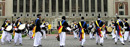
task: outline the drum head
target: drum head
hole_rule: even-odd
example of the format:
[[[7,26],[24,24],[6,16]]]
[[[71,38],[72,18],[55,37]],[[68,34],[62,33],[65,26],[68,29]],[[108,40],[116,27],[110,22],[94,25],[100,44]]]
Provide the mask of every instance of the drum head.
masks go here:
[[[8,25],[10,26],[7,26],[6,30],[9,31],[12,29],[12,25]]]
[[[21,24],[18,28],[19,30],[23,30],[24,29],[26,24]]]
[[[108,27],[107,30],[108,32],[112,32],[112,27]]]

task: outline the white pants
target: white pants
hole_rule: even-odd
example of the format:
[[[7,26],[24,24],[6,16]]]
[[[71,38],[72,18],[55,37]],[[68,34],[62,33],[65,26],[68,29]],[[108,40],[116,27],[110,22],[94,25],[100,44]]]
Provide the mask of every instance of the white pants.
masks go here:
[[[89,33],[90,39],[94,38],[93,33],[91,32]]]
[[[73,31],[74,38],[77,38],[77,34],[76,31],[77,30]]]
[[[117,34],[117,30],[116,33],[115,42],[117,42],[118,38],[120,39],[121,43],[125,44],[124,43],[123,36],[121,37]],[[122,33],[121,34],[122,36]]]
[[[124,36],[124,40],[126,41],[128,39],[129,35],[129,31],[125,31]]]
[[[103,33],[103,37],[106,38],[107,38],[106,30],[104,30]]]
[[[114,30],[112,30],[111,35],[112,33],[112,38],[115,38],[116,36],[114,32]]]
[[[11,33],[8,33],[7,37],[7,41],[9,41],[9,43],[12,39],[12,37]]]
[[[41,45],[41,40],[42,34],[40,32],[36,32],[35,35],[34,42],[34,46],[38,46]]]
[[[99,40],[101,44],[102,43],[104,42],[104,38],[99,36],[96,32],[96,43],[99,43]],[[103,32],[102,30],[101,32]],[[103,33],[102,34],[103,36]]]
[[[41,30],[43,33],[44,38],[46,39],[46,31],[45,30]]]
[[[81,45],[83,46],[86,40],[85,36],[85,32],[84,34],[84,37],[81,41]]]
[[[29,37],[32,37],[33,33],[32,30],[29,30]]]
[[[66,32],[61,32],[60,35],[60,46],[65,46],[66,34]]]
[[[8,32],[4,31],[3,30],[1,41],[3,44],[5,41],[5,37],[6,39],[7,41],[8,39],[7,40],[8,35]]]
[[[22,34],[20,33],[16,33],[15,31],[14,42],[15,43],[17,43],[18,40],[20,44],[21,42],[22,44]]]

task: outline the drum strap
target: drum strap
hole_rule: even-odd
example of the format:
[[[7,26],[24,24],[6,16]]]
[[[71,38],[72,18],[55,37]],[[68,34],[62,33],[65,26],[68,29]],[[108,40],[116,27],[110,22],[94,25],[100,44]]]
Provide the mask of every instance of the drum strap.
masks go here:
[[[84,28],[82,27],[84,27],[86,23],[85,21],[82,26],[81,22],[79,22],[80,27],[81,27],[79,31],[80,42],[83,38],[84,40]]]
[[[63,28],[63,26],[62,26],[65,21],[64,19],[62,22],[60,20],[60,27],[58,29],[58,33],[61,33]]]
[[[121,29],[120,22],[122,22],[117,20],[117,24],[118,24],[117,28],[117,32],[120,37],[122,38]]]
[[[95,29],[97,30],[97,34],[101,37],[103,37],[101,30],[101,29],[100,25],[102,21],[100,20],[99,24],[96,20],[96,25],[99,26]]]

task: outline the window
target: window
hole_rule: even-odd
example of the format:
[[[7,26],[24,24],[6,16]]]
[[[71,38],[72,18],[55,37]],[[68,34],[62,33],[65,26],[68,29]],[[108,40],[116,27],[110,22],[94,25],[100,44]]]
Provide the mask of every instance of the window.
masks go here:
[[[101,0],[97,0],[97,8],[98,10],[96,11],[101,12]]]
[[[108,0],[104,0],[104,12],[107,12],[108,9],[107,6],[108,8],[107,1]]]
[[[17,12],[17,0],[13,0],[13,12]]]
[[[95,0],[91,0],[91,12],[95,12]]]
[[[20,5],[19,10],[21,12],[23,12],[23,0],[19,0],[19,7]]]
[[[26,12],[29,12],[30,10],[30,0],[26,0]]]
[[[36,12],[36,0],[32,0],[32,12]]]
[[[72,0],[72,12],[76,12],[76,0]]]
[[[52,12],[56,12],[56,0],[52,0]]]
[[[45,12],[49,12],[49,0],[45,0]]]
[[[69,12],[69,0],[65,0],[65,11],[68,12]]]
[[[82,12],[82,0],[78,0],[78,11],[81,12]]]
[[[119,11],[119,15],[124,15],[124,11]]]
[[[85,0],[85,12],[89,12],[89,0]]]
[[[59,5],[58,3],[59,8],[59,12],[62,12],[63,8],[63,0],[58,0]]]
[[[38,8],[39,12],[42,12],[42,7],[43,9],[42,4],[43,0],[39,0],[39,10]]]
[[[119,4],[119,9],[124,9],[124,4],[122,3]]]

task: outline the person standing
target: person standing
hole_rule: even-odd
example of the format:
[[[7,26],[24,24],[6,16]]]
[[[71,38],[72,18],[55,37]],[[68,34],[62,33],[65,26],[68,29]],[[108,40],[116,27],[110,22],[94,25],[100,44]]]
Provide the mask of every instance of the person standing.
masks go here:
[[[1,41],[2,44],[5,44],[5,37],[7,41],[9,41],[10,44],[10,41],[8,37],[9,33],[9,31],[8,33],[6,29],[10,24],[8,20],[6,20],[2,26],[2,32],[3,30]]]
[[[75,39],[79,38],[77,36],[77,30],[78,32],[77,27],[78,27],[76,22],[74,20],[73,23],[73,34]]]
[[[15,29],[14,27],[15,31],[14,42],[16,46],[17,44],[16,45],[17,41],[19,41],[19,45],[23,46],[22,45],[22,30],[20,30],[18,29],[21,24],[22,24],[21,21],[20,17],[18,17],[16,23],[15,24]]]
[[[98,20],[96,21],[95,22],[96,34],[96,42],[97,46],[100,40],[100,45],[103,46],[103,41],[104,41],[102,28],[104,24],[102,20],[100,20],[100,16],[98,16]]]
[[[29,27],[29,35],[30,39],[32,39],[33,31],[33,29],[35,25],[33,21],[31,21],[31,23]]]
[[[79,29],[79,34],[81,47],[85,47],[83,46],[86,40],[84,39],[86,39],[85,36],[85,30],[87,25],[85,21],[84,22],[84,17],[81,17],[81,21],[77,24]]]
[[[36,29],[35,33],[34,42],[33,46],[36,47],[43,46],[41,44],[41,40],[42,34],[40,26],[41,24],[40,20],[41,18],[41,14],[39,14],[38,13],[37,18],[35,21]]]
[[[58,29],[58,35],[60,39],[60,47],[64,47],[65,45],[66,36],[66,32],[69,30],[70,32],[70,29],[68,23],[66,21],[66,17],[64,15],[62,18],[62,21],[59,22],[59,26],[60,26]]]
[[[41,27],[41,31],[43,32],[44,39],[46,39],[46,35],[47,27],[46,29],[47,26],[44,19],[42,19],[42,23],[40,27]]]
[[[111,35],[112,33],[112,39],[115,39],[116,35],[115,34],[115,24],[113,20],[111,20],[112,24],[111,26],[113,30],[112,29]]]
[[[125,21],[125,26],[124,27],[125,31],[124,36],[124,42],[126,42],[129,36],[129,30],[130,32],[129,27],[128,19],[126,17],[124,21]],[[130,40],[129,39],[129,41],[130,41]]]
[[[115,40],[115,44],[117,44],[117,42],[118,38],[119,38],[123,46],[124,45],[125,45],[122,34],[121,30],[122,30],[124,26],[123,25],[122,21],[121,21],[120,17],[117,17],[117,21],[115,23],[116,35]]]

